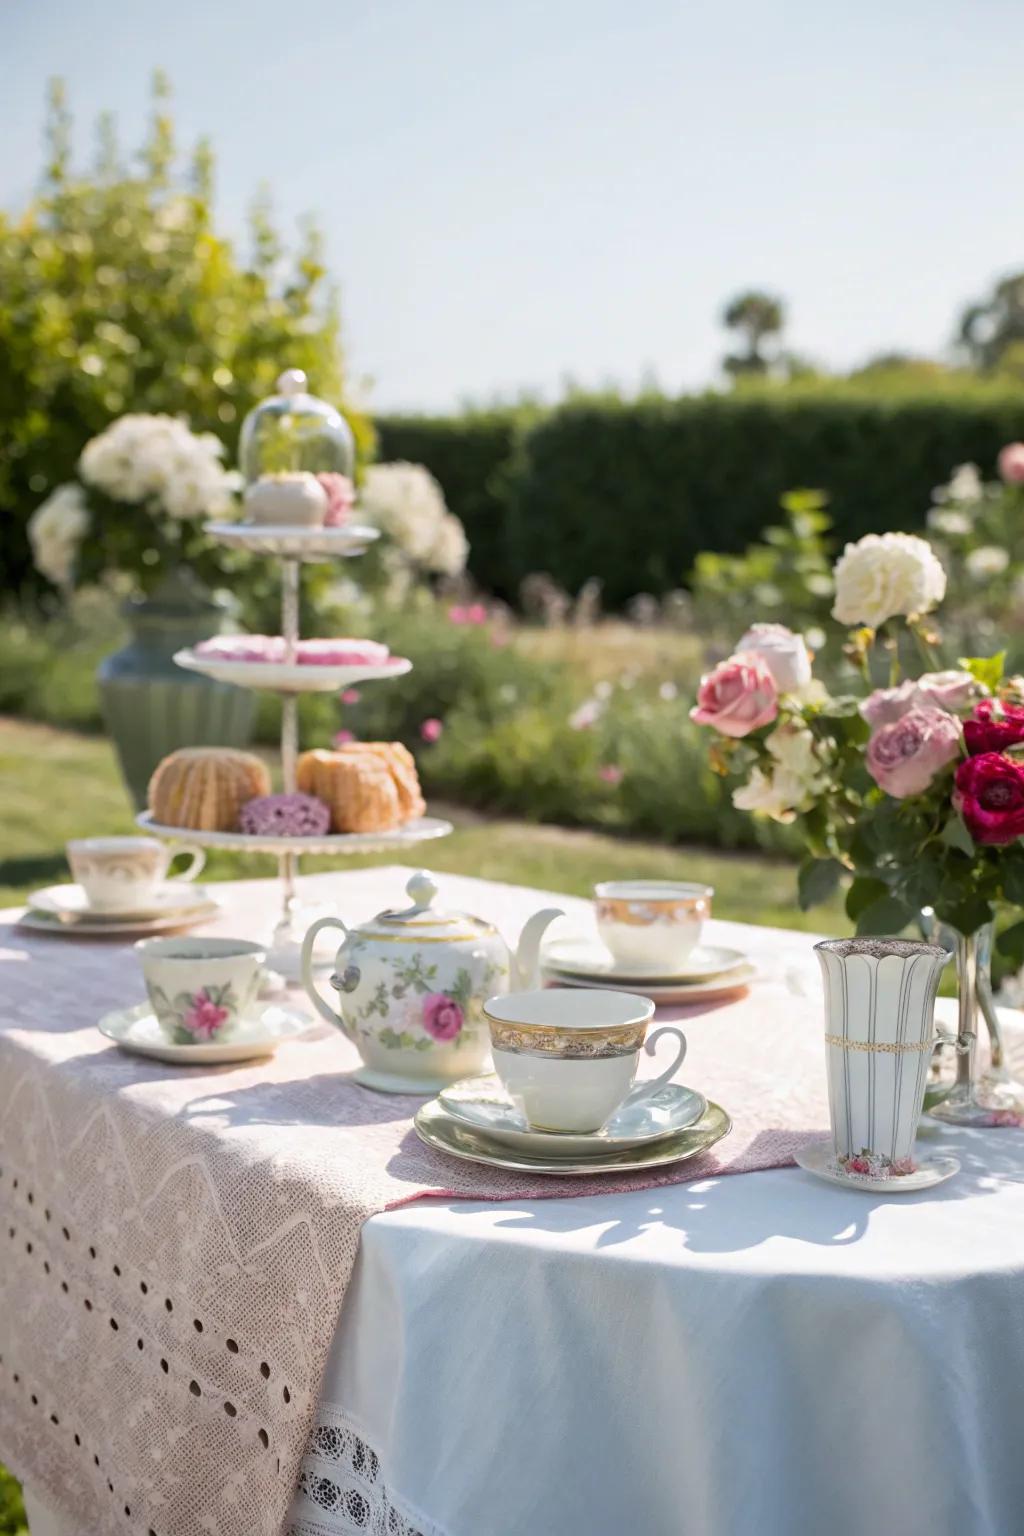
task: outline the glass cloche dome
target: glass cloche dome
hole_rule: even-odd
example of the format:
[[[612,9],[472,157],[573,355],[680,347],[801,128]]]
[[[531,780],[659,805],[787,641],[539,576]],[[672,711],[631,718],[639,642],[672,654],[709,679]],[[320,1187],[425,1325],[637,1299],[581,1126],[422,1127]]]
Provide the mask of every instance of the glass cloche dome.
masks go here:
[[[239,466],[247,484],[252,484],[264,477],[308,472],[313,475],[332,471],[352,478],[355,458],[354,441],[350,428],[337,409],[308,392],[306,374],[300,369],[287,369],[276,381],[277,391],[249,412],[242,425],[239,444]]]

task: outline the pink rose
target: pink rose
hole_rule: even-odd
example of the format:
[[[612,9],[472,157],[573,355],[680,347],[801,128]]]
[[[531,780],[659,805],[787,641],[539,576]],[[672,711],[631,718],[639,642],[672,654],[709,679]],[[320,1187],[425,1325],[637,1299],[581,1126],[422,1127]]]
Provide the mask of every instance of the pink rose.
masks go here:
[[[356,738],[353,732],[347,728],[343,728],[336,732],[333,738],[333,744],[337,747],[341,747],[347,744],[354,742]]]
[[[1006,484],[1024,484],[1024,443],[1016,442],[1007,445],[1000,451],[997,461],[999,475]]]
[[[317,479],[327,495],[327,506],[324,516],[324,526],[341,526],[348,522],[355,502],[355,494],[352,482],[347,476],[332,472],[325,472],[317,475]]]
[[[622,768],[616,765],[607,764],[609,765],[602,765],[598,770],[598,776],[603,782],[612,786],[616,786],[620,784],[624,776]]]
[[[900,719],[876,729],[868,743],[865,757],[868,771],[885,793],[899,799],[921,794],[930,786],[937,773],[959,755],[961,743],[961,727],[952,716],[939,709],[920,707],[911,710]]]
[[[355,688],[349,688],[342,691],[340,698],[340,702],[345,705],[354,705],[359,702],[361,695],[359,690]]]
[[[420,734],[422,740],[427,743],[436,743],[440,738],[444,730],[443,723],[437,718],[428,718],[421,723]]]
[[[859,706],[860,713],[873,729],[892,724],[921,704],[916,682],[908,679],[896,687],[875,690]]]
[[[723,734],[735,738],[745,737],[753,731],[772,722],[778,715],[778,692],[772,673],[763,658],[758,654],[740,652],[721,663],[701,680],[696,705],[690,712],[690,718],[697,724],[711,726]]]
[[[860,704],[860,714],[874,728],[893,723],[914,709],[938,708],[952,714],[968,710],[981,695],[982,691],[976,679],[967,671],[950,670],[924,674],[916,680],[907,679],[896,687],[876,690]]]
[[[201,989],[193,996],[190,1009],[182,1017],[182,1027],[205,1041],[211,1040],[220,1027],[229,1016],[229,1010],[214,1003],[205,989]]]
[[[463,1027],[464,1019],[463,1010],[453,998],[444,993],[428,994],[423,1001],[423,1026],[427,1033],[438,1041],[449,1041],[458,1036]]]

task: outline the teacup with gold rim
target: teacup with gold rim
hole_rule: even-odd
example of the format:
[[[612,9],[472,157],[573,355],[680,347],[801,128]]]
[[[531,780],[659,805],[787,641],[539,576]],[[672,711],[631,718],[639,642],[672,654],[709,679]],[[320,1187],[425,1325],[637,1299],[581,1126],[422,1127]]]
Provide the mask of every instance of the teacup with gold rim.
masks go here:
[[[676,1073],[686,1053],[686,1039],[675,1026],[663,1026],[647,1038],[647,1028],[654,1012],[654,1003],[641,995],[597,989],[573,988],[515,992],[488,999],[483,1010],[489,1024],[494,1068],[510,1096],[519,1104],[530,1127],[540,1130],[580,1133],[598,1131],[629,1096],[634,1084],[641,1048],[652,1054],[655,1042],[664,1032],[675,1036],[679,1047],[675,1060],[658,1078],[643,1084],[643,1091],[654,1093]]]
[[[705,919],[710,916],[713,888],[703,884],[662,880],[625,880],[600,883],[594,887],[597,925],[600,938],[618,963],[644,969],[651,977],[672,974],[699,943]]]

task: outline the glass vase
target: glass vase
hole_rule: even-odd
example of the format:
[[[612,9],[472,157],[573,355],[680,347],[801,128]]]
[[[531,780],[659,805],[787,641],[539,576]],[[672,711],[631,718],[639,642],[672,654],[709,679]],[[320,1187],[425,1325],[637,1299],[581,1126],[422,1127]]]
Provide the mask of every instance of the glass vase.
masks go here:
[[[955,1076],[951,1086],[935,1102],[929,1094],[928,1113],[934,1118],[952,1124],[981,1126],[1024,1125],[1024,1086],[1012,1077],[1007,1067],[1002,1036],[991,985],[992,923],[986,924],[971,934],[964,934],[944,923],[935,923],[931,936],[955,956],[958,984],[958,1022],[956,1036],[940,1035],[940,1047],[951,1048],[955,1055]],[[979,1050],[979,1030],[983,1019],[988,1042],[987,1060]]]

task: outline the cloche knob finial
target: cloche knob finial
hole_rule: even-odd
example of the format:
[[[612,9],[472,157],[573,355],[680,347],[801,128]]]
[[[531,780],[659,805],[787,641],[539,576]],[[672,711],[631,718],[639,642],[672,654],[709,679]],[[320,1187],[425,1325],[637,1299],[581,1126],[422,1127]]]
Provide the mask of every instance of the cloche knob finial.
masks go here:
[[[280,394],[291,396],[307,392],[307,375],[302,369],[287,369],[281,373],[276,382],[276,388]]]

